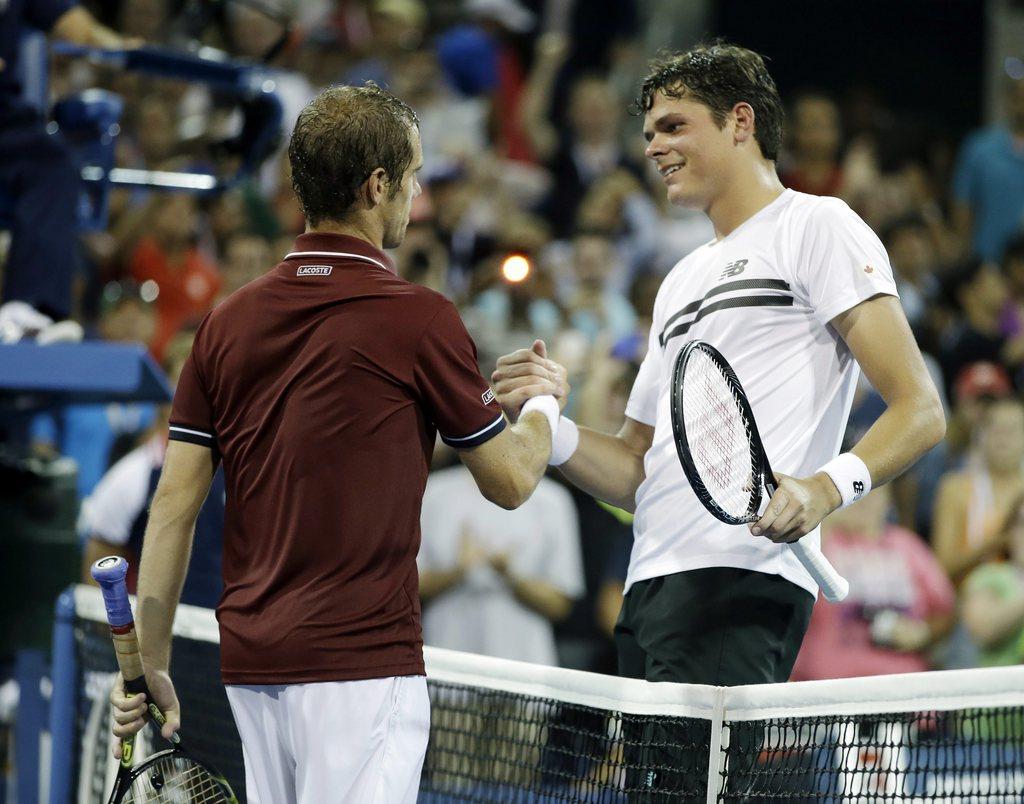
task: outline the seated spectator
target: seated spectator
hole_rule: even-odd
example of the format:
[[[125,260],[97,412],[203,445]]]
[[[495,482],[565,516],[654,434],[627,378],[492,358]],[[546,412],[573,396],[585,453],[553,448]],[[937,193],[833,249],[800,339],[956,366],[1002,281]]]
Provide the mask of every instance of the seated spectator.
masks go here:
[[[598,229],[579,229],[573,239],[572,260],[573,275],[571,287],[562,300],[567,311],[570,324],[592,341],[605,331],[615,340],[625,337],[632,332],[636,324],[636,314],[627,298],[622,294],[609,288],[607,282],[609,275],[614,271],[616,261],[615,242],[606,231]]]
[[[848,598],[837,605],[818,599],[792,677],[797,681],[923,671],[929,669],[928,649],[948,632],[952,624],[955,604],[954,590],[934,555],[916,534],[886,522],[890,506],[889,486],[881,486],[853,506],[829,517],[822,543],[824,553],[851,585]]]
[[[843,188],[843,172],[839,157],[842,135],[839,110],[835,102],[826,95],[816,92],[807,92],[799,95],[792,103],[791,114],[789,161],[780,172],[780,178],[785,186],[797,191],[822,196],[841,196]]]
[[[164,350],[172,337],[185,326],[195,325],[212,306],[222,285],[216,266],[195,245],[198,217],[197,203],[194,197],[184,194],[171,194],[162,199],[153,223],[153,234],[144,236],[138,242],[129,261],[131,275],[139,283],[152,279],[160,289],[156,299],[157,327],[151,348],[157,359],[162,359]]]
[[[962,589],[962,613],[964,624],[978,648],[980,664],[984,666],[1012,665],[1024,663],[1024,500],[1018,500],[1004,535],[1009,554],[1010,561],[992,561],[982,564],[967,576]]]
[[[1001,274],[992,266],[974,260],[960,266],[948,280],[947,289],[961,314],[941,337],[939,359],[947,383],[952,383],[964,367],[973,362],[985,361],[1012,366],[1024,359],[1024,354],[1018,354],[1017,343],[1011,344],[1003,328],[1003,316],[1009,298],[1006,282]]]
[[[938,256],[933,239],[923,218],[915,215],[901,218],[890,224],[883,234],[883,241],[890,258],[903,308],[919,342],[931,342],[934,323],[931,317],[931,308],[939,299],[941,288]]]
[[[573,601],[584,592],[576,512],[569,492],[550,479],[543,478],[531,498],[515,511],[506,511],[482,498],[468,469],[456,466],[430,473],[422,505],[422,540],[418,558],[425,642],[429,645],[549,665],[558,665],[553,625],[568,616]]]
[[[947,473],[940,483],[933,519],[933,543],[938,559],[954,583],[959,584],[975,567],[1002,554],[1005,549],[1006,523],[1024,491],[1024,406],[1020,400],[1011,397],[991,402],[983,413],[978,435],[978,460],[970,462],[964,470]]]
[[[167,445],[167,420],[170,406],[164,406],[149,438],[112,466],[83,504],[78,526],[86,540],[83,551],[82,582],[95,585],[89,568],[98,559],[108,555],[121,555],[129,560],[128,590],[134,593],[150,506],[159,480]],[[191,559],[181,598],[182,603],[212,608],[217,606],[223,587],[221,570],[225,496],[223,471],[216,471],[206,500],[197,518]],[[192,334],[180,334],[169,344],[166,365],[169,379],[175,384],[191,348]]]
[[[992,401],[1010,396],[1013,390],[1010,378],[1003,367],[995,363],[980,361],[966,366],[955,379],[953,386],[953,408],[948,418],[947,433],[944,443],[947,447],[950,464],[956,466],[963,464],[973,465],[979,461],[977,440],[983,415]]]

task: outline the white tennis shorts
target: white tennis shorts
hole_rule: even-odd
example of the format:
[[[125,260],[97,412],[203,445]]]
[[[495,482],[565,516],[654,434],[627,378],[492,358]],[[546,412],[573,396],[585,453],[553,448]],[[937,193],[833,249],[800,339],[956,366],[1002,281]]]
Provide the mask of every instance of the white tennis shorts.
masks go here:
[[[247,794],[249,804],[319,804],[349,802],[353,804],[414,804],[428,740],[430,715],[426,679],[422,675],[352,681],[281,685],[227,685],[226,691],[243,746]]]

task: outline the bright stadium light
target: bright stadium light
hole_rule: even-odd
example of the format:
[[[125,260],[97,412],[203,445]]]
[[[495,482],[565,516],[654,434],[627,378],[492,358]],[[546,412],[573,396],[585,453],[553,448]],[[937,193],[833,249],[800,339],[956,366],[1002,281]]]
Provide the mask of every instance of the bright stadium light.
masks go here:
[[[529,275],[531,268],[529,260],[525,256],[518,254],[514,254],[505,258],[502,264],[502,274],[506,281],[513,283],[519,283],[526,279]]]

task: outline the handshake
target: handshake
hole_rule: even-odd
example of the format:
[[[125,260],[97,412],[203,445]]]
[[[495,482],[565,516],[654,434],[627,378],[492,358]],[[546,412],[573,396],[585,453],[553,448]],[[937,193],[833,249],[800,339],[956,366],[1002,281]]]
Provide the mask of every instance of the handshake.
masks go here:
[[[578,444],[578,431],[574,423],[561,415],[567,402],[570,388],[565,367],[548,358],[544,341],[537,339],[529,349],[521,349],[499,358],[490,379],[497,399],[510,422],[514,423],[525,413],[535,409],[544,414],[551,428],[552,446],[550,465],[557,466],[569,459]]]

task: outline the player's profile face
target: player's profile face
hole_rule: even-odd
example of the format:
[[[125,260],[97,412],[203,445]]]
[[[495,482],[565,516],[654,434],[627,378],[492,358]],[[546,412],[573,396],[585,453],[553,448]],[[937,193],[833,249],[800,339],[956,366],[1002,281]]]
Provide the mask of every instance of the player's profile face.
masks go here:
[[[648,143],[644,154],[654,162],[666,187],[668,199],[673,205],[704,210],[708,208],[722,182],[721,167],[728,154],[731,141],[728,125],[721,129],[715,122],[708,107],[704,103],[686,98],[671,98],[657,91],[650,109],[644,115],[644,136]]]
[[[385,227],[383,241],[383,248],[397,248],[404,239],[410,216],[412,202],[421,192],[417,174],[422,167],[423,161],[422,149],[418,129],[413,126],[411,135],[413,146],[413,157],[402,178],[401,186],[395,197],[387,202],[385,213]]]

